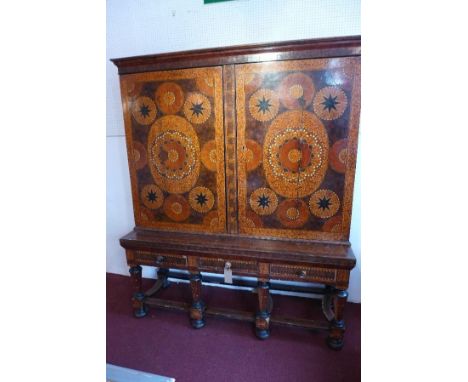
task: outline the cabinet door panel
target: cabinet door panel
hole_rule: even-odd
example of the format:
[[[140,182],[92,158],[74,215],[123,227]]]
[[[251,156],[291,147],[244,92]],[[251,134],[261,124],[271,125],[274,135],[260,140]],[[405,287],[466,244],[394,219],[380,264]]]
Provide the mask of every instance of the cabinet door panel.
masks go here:
[[[356,57],[288,61],[238,65],[236,69],[236,85],[239,227],[241,233],[252,235],[329,240],[346,240],[349,236],[349,231],[356,153],[360,89],[360,59]]]
[[[124,111],[128,154],[132,185],[132,192],[136,225],[140,227],[189,231],[222,232],[226,231],[225,205],[224,142],[223,119],[222,67],[153,72],[125,75],[121,76],[121,88]]]

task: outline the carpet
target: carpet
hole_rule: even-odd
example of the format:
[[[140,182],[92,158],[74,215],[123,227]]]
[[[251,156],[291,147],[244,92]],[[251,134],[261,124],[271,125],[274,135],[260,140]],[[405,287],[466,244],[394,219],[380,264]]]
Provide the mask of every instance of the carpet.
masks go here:
[[[249,323],[207,316],[205,328],[196,331],[190,326],[187,314],[159,309],[150,309],[149,315],[141,319],[133,318],[130,300],[132,291],[129,277],[107,273],[107,363],[155,374],[173,376],[177,382],[221,381],[230,382],[284,382],[289,381],[338,382],[349,382],[360,381],[360,304],[348,303],[345,309],[345,318],[347,329],[344,348],[338,352],[329,349],[325,344],[326,332],[271,325],[271,337],[264,342],[254,336],[253,325]],[[203,287],[203,299],[208,306],[256,311],[256,294],[213,287]],[[321,318],[320,301],[296,297],[275,295],[273,314],[313,318]],[[190,301],[190,292],[187,284],[175,284],[159,293],[157,297],[175,299],[181,301]],[[144,287],[149,288],[155,280],[143,279]]]

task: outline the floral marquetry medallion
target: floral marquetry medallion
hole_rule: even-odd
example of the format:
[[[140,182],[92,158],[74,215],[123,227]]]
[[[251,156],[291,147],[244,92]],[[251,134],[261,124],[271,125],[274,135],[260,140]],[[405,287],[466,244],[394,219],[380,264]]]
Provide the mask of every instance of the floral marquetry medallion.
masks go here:
[[[136,224],[142,227],[195,231],[226,232],[225,203],[224,146],[222,84],[222,69],[217,67],[185,70],[177,70],[125,75],[121,77],[122,94],[125,117],[125,123],[132,183],[132,190]]]
[[[241,233],[259,236],[273,236],[293,238],[341,240],[346,238],[349,231],[355,159],[356,155],[360,76],[359,58],[345,57],[341,58],[272,62],[238,65],[236,69],[237,155],[239,229]]]

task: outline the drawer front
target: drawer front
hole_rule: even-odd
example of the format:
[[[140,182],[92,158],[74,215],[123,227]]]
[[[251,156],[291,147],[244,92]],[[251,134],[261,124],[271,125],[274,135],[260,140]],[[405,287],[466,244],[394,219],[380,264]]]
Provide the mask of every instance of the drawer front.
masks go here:
[[[216,272],[224,272],[225,267],[227,262],[231,264],[230,268],[234,274],[242,274],[257,275],[257,263],[253,261],[229,260],[218,258],[199,258],[199,269],[203,271]]]
[[[330,269],[314,267],[286,265],[278,265],[272,264],[270,267],[270,275],[272,279],[283,279],[300,281],[321,282],[335,282],[337,278],[337,271],[334,269]]]
[[[135,251],[135,260],[136,262],[144,265],[148,265],[166,268],[187,268],[187,256],[169,255],[155,252],[139,251]]]

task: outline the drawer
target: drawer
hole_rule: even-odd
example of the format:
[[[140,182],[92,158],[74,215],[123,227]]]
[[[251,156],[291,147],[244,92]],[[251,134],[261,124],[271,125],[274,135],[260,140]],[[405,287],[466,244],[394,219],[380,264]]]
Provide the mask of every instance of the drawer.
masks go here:
[[[232,260],[228,260],[219,258],[199,258],[199,269],[203,271],[214,272],[220,273],[224,272],[225,266],[228,261],[231,265],[231,269],[234,274],[240,274],[257,275],[257,263],[254,261]]]
[[[148,265],[165,268],[187,268],[187,256],[174,255],[172,254],[168,255],[157,252],[141,251],[135,251],[134,256],[137,263],[144,265]]]
[[[270,276],[273,280],[274,278],[281,279],[302,281],[319,282],[332,282],[336,281],[337,273],[337,269],[331,269],[315,267],[300,266],[290,265],[284,265],[270,264]]]

